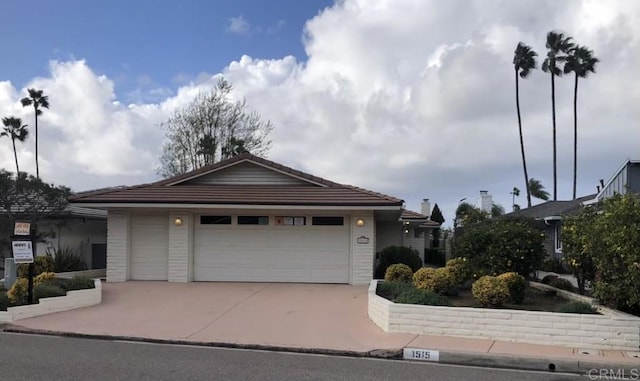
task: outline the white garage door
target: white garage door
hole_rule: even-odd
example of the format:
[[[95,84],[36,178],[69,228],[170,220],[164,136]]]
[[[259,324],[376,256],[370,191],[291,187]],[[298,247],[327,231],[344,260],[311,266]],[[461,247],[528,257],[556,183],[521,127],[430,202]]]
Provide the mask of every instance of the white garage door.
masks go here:
[[[343,226],[310,226],[311,220],[307,219],[309,225],[301,226],[273,226],[273,217],[268,225],[196,225],[194,255],[194,281],[244,281],[267,282],[343,283],[349,283],[349,234],[347,217]]]
[[[168,280],[168,238],[169,234],[168,219],[167,215],[132,215],[131,220],[131,280]]]

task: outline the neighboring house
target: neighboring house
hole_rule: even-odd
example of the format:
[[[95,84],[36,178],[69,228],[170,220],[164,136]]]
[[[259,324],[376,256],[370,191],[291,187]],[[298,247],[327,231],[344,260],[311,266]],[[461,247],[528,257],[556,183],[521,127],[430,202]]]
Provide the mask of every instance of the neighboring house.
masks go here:
[[[87,208],[70,205],[63,211],[38,221],[38,232],[45,235],[44,242],[39,242],[37,246],[37,255],[43,255],[48,252],[53,253],[58,249],[68,248],[82,256],[86,263],[88,269],[99,269],[106,268],[107,213],[103,210]]]
[[[592,204],[603,200],[616,194],[624,195],[628,192],[636,193],[640,193],[640,160],[635,160],[627,159],[620,169],[614,173],[614,174],[606,184],[602,184],[602,188],[598,187],[598,192],[592,200],[585,202],[585,204]]]
[[[428,222],[426,216],[404,214],[409,232],[400,231],[404,202],[400,199],[348,185],[339,184],[245,153],[224,161],[155,183],[78,195],[69,200],[77,206],[108,210],[107,280],[111,282],[134,280],[167,280],[172,282],[219,281],[296,282],[366,284],[372,279],[375,254],[387,242],[413,236],[410,230]]]
[[[103,210],[86,208],[69,205],[63,211],[49,214],[37,221],[37,232],[41,238],[36,247],[35,255],[44,255],[48,252],[52,253],[57,249],[68,248],[82,256],[86,263],[88,269],[95,269],[106,268],[107,213]],[[21,216],[19,211],[13,211],[14,218],[19,221]],[[7,257],[11,257],[11,253],[3,253]],[[0,266],[4,268],[4,260],[2,260]]]
[[[424,259],[425,249],[431,248],[432,234],[433,229],[440,227],[439,223],[430,220],[430,204],[428,199],[423,199],[421,206],[421,213],[414,212],[409,210],[404,209],[397,221],[378,221],[376,225],[376,253],[389,246],[404,246],[412,248],[418,251],[422,259]]]
[[[525,217],[532,218],[538,222],[538,226],[545,233],[545,249],[550,258],[559,259],[562,257],[562,238],[561,234],[562,220],[565,217],[577,214],[583,206],[585,202],[592,199],[597,195],[594,194],[574,200],[568,201],[549,201],[527,208],[503,215],[506,217]]]

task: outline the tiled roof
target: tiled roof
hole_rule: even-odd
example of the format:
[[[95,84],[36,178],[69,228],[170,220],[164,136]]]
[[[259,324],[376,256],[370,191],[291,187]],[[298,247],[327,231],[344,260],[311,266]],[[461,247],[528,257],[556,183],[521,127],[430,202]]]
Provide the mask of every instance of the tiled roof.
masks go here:
[[[193,171],[154,183],[128,187],[110,188],[76,195],[69,200],[74,204],[197,204],[230,205],[234,204],[249,205],[293,205],[326,206],[403,206],[403,200],[357,187],[335,183],[249,154],[242,154],[230,159]],[[317,186],[259,185],[204,185],[186,184],[185,181],[246,161],[251,161],[315,184]]]
[[[583,202],[593,199],[596,195],[594,194],[586,196],[574,200],[564,201],[548,201],[534,206],[503,215],[506,217],[519,217],[542,218],[553,216],[566,216],[576,214],[581,208]]]

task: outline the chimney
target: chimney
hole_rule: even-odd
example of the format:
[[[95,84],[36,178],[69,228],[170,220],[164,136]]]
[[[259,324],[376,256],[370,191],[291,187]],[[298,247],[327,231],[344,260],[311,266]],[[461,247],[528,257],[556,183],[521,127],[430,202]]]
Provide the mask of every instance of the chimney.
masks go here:
[[[431,214],[431,206],[428,198],[426,198],[422,200],[421,207],[421,214],[428,216],[432,215]]]
[[[480,193],[480,197],[478,200],[476,207],[485,212],[490,213],[493,205],[492,196],[485,190],[481,190]]]
[[[600,187],[601,186],[597,185],[597,193],[600,193]]]
[[[604,185],[604,181],[605,180],[601,179],[599,181],[602,188],[604,189],[605,183]]]

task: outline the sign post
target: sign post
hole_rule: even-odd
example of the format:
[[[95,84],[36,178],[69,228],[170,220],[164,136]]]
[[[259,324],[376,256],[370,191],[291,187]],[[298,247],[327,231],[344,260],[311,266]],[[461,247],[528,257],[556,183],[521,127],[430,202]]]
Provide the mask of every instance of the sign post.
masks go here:
[[[28,264],[28,303],[33,304],[33,286],[34,264],[35,231],[31,229],[31,224],[24,222],[16,222],[14,228],[14,234],[11,238],[12,240],[12,251],[15,264],[26,263]]]

